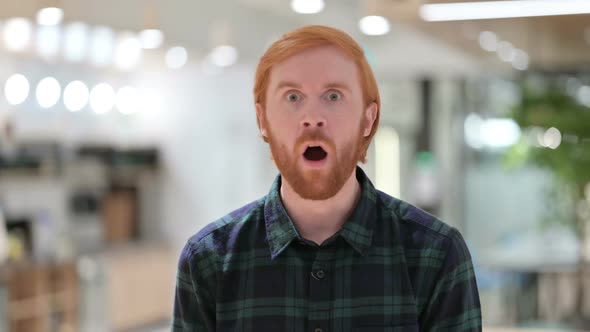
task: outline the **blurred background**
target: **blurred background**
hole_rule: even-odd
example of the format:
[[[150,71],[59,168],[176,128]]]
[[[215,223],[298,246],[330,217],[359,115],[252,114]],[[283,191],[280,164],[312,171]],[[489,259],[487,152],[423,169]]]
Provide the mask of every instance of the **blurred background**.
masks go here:
[[[369,151],[369,162],[361,166],[380,190],[420,206],[462,231],[471,251],[479,283],[485,331],[543,331],[590,330],[590,286],[588,230],[590,210],[590,2],[583,0],[541,0],[474,3],[416,0],[124,0],[22,0],[0,2],[0,331],[166,331],[171,317],[177,257],[188,237],[215,219],[266,194],[276,173],[268,148],[258,136],[252,92],[255,67],[264,50],[283,33],[306,24],[325,24],[347,31],[362,45],[377,77],[382,97],[381,127]]]

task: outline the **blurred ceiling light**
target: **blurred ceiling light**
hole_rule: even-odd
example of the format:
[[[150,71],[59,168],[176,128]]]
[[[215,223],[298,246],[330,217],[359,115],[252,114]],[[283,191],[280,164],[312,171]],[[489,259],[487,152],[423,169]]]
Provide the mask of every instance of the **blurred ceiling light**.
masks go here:
[[[519,140],[521,133],[520,127],[518,125],[514,120],[510,119],[493,118],[485,120],[485,121],[482,127],[481,135],[485,145],[490,148],[501,148],[508,147],[515,144]]]
[[[579,103],[584,105],[588,107],[590,107],[590,86],[584,86],[586,85],[579,87],[577,94],[577,98]]]
[[[27,19],[18,17],[19,18],[11,18],[6,21],[4,25],[3,36],[6,48],[11,51],[21,51],[25,49],[29,44],[31,40],[32,30],[33,29],[31,21]]]
[[[528,54],[524,51],[519,49],[517,49],[514,54],[514,59],[513,57],[512,63],[513,67],[518,70],[527,70],[529,65],[529,58]]]
[[[515,144],[519,139],[521,135],[521,131],[519,126],[514,120],[499,118],[483,119],[475,113],[471,113],[465,120],[465,140],[468,145],[475,149],[480,149],[484,147],[493,149],[504,148]]]
[[[75,112],[79,111],[85,107],[88,102],[89,93],[88,88],[83,82],[77,80],[69,83],[64,90],[63,95],[64,104],[69,111]]]
[[[322,11],[325,5],[323,0],[291,0],[291,7],[296,13],[303,14],[314,14],[318,13]]]
[[[12,74],[7,80],[4,89],[6,99],[10,105],[17,105],[23,103],[26,99],[28,97],[30,88],[29,83],[27,79],[24,75],[20,74]]]
[[[143,49],[155,49],[159,48],[162,44],[164,40],[164,35],[162,31],[158,29],[145,29],[140,32],[139,36],[139,40]]]
[[[61,8],[53,7],[47,7],[41,9],[37,12],[36,19],[38,25],[47,26],[57,25],[61,23],[63,19],[64,13]]]
[[[115,52],[115,64],[119,69],[126,70],[130,70],[137,66],[141,59],[142,51],[141,44],[139,40],[134,34],[130,33],[122,33],[117,44]]]
[[[238,58],[238,52],[236,48],[232,46],[226,45],[221,45],[223,46],[218,46],[213,49],[209,55],[209,60],[210,58],[211,63],[219,67],[227,67],[235,64]]]
[[[121,114],[128,115],[133,114],[139,111],[139,97],[137,89],[130,86],[126,86],[119,89],[116,96],[116,102],[117,108]]]
[[[495,52],[497,49],[498,39],[496,34],[492,32],[488,31],[484,31],[480,33],[479,38],[479,43],[482,49],[483,49],[490,52]]]
[[[184,47],[176,46],[178,47],[173,47],[168,50],[165,57],[165,62],[168,68],[173,69],[180,69],[186,64],[188,56],[186,49]]]
[[[535,147],[542,147],[542,136],[544,132],[543,128],[537,127],[529,127],[526,133],[525,139],[526,138],[528,144]]]
[[[441,21],[464,20],[491,19],[522,17],[547,16],[560,15],[583,14],[590,13],[590,1],[584,0],[514,0],[510,1],[493,1],[425,4],[420,7],[420,16],[426,21]]]
[[[552,127],[546,130],[543,136],[543,146],[553,149],[557,149],[560,145],[561,144],[562,136],[560,132],[557,128]]]
[[[114,40],[114,32],[111,28],[104,26],[97,26],[93,28],[91,33],[90,50],[90,60],[93,65],[100,66],[105,66],[111,64],[113,60]]]
[[[51,77],[46,77],[39,82],[36,89],[36,96],[38,104],[43,108],[48,108],[52,107],[59,101],[61,92],[61,87],[59,83],[55,78]]]
[[[478,114],[472,113],[466,117],[464,125],[465,140],[467,144],[471,147],[475,149],[479,149],[483,148],[484,144],[481,137],[481,129],[483,125],[483,120]]]
[[[387,19],[381,16],[366,16],[361,18],[359,22],[359,27],[362,32],[367,35],[374,36],[382,35],[387,34],[390,30],[390,25]]]
[[[69,24],[65,27],[64,36],[64,56],[67,61],[76,62],[81,62],[87,54],[88,42],[88,37],[89,29],[87,24],[80,22],[74,22]]]
[[[90,95],[90,106],[93,111],[97,114],[104,114],[110,111],[113,107],[115,103],[115,92],[113,88],[109,84],[105,83],[101,83],[92,88]]]
[[[512,62],[515,56],[515,50],[512,44],[506,41],[502,41],[498,43],[497,50],[498,55],[502,61],[507,62]]]
[[[39,26],[36,32],[36,39],[35,37],[37,51],[42,58],[52,58],[57,56],[59,52],[60,48],[60,26]]]

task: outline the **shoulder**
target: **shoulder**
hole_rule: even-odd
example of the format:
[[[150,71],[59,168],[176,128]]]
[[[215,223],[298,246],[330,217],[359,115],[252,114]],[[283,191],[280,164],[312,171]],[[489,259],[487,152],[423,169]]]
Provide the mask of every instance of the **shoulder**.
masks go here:
[[[226,247],[230,239],[240,233],[242,228],[253,222],[265,218],[263,213],[265,197],[259,199],[243,206],[208,224],[195,234],[190,237],[182,251],[181,255],[181,259],[191,260],[198,256],[217,256],[228,250]]]
[[[428,255],[427,250],[430,253],[436,253],[439,258],[447,264],[456,264],[471,259],[467,246],[463,237],[457,229],[449,225],[437,217],[407,202],[390,196],[382,192],[378,191],[378,202],[382,210],[388,217],[386,220],[391,220],[395,225],[400,235],[400,239],[405,249],[414,249],[419,250],[421,254]]]

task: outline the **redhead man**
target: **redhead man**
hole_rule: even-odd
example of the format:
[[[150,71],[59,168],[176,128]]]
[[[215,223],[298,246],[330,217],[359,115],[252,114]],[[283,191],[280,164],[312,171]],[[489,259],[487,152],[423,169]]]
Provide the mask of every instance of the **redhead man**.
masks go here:
[[[254,93],[257,120],[261,135],[268,144],[279,172],[267,195],[213,222],[189,239],[180,256],[172,331],[313,331],[482,331],[479,296],[469,251],[459,232],[436,218],[407,203],[377,190],[357,164],[365,161],[368,147],[378,127],[380,108],[380,98],[375,79],[361,48],[350,36],[339,30],[323,26],[307,26],[285,34],[268,49],[259,62],[256,74]]]

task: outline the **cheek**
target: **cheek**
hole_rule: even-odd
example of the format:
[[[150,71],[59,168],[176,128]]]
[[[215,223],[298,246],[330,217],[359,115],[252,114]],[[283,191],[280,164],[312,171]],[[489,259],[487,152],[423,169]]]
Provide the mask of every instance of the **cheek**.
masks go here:
[[[285,126],[286,123],[293,122],[295,118],[297,108],[296,104],[291,104],[274,101],[268,103],[266,118],[271,125],[278,126]]]
[[[275,108],[273,113],[266,115],[266,122],[267,126],[274,135],[279,137],[280,141],[284,141],[296,132],[298,122],[294,115],[294,112],[286,112]]]
[[[364,120],[363,118],[360,118],[358,114],[350,109],[339,112],[334,112],[332,117],[328,120],[331,124],[333,129],[337,131],[344,131],[348,137],[349,136],[356,133],[363,124]]]
[[[281,118],[276,118],[267,120],[267,127],[270,133],[271,137],[275,142],[280,144],[289,147],[293,144],[294,140],[294,135],[295,131],[293,127],[287,119]]]

